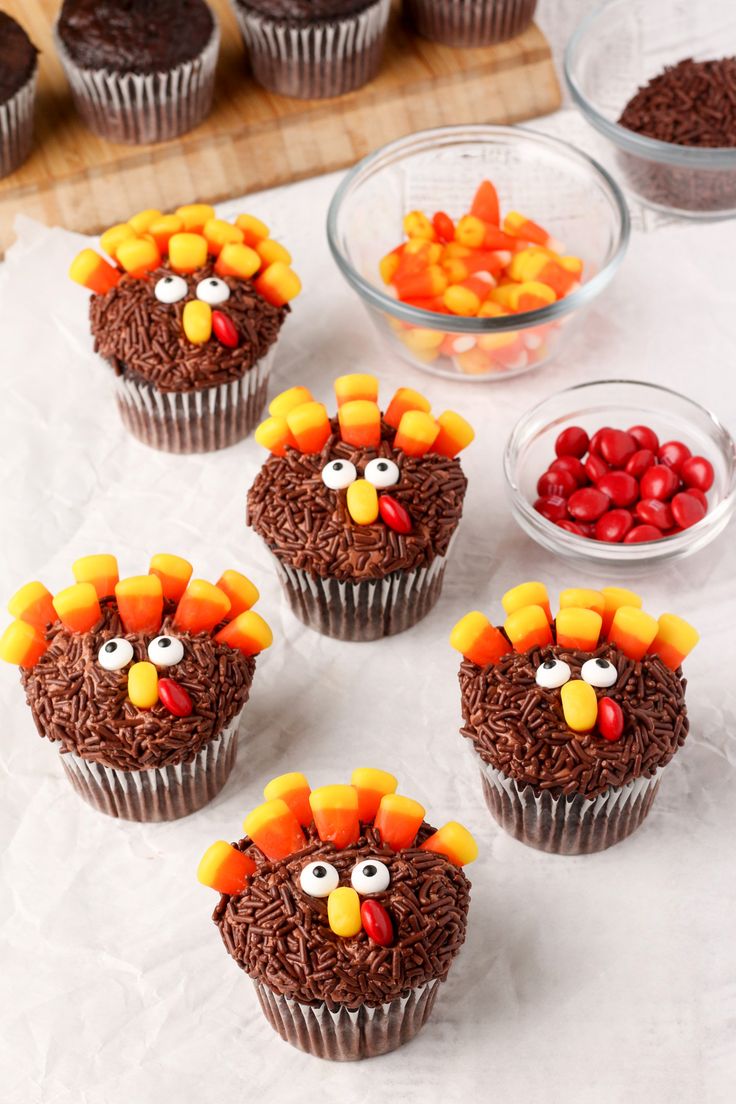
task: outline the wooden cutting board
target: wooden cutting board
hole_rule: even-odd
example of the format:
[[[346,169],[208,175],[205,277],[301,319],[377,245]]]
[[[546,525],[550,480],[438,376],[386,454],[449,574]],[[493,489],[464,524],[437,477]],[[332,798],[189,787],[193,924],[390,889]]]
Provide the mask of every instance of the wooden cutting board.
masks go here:
[[[52,42],[52,29],[60,0],[3,0],[3,8],[22,23],[41,51],[36,120],[36,146],[29,160],[15,173],[0,181],[0,255],[13,239],[12,224],[17,213],[91,234],[128,217],[132,211],[148,207],[167,208],[196,200],[212,202],[349,166],[378,146],[405,134],[438,125],[469,123],[510,123],[555,110],[561,101],[559,87],[546,40],[535,25],[512,41],[479,50],[456,50],[436,45],[408,33],[401,23],[396,2],[388,52],[380,75],[366,87],[334,101],[300,101],[276,96],[258,87],[248,75],[241,37],[227,0],[209,0],[221,20],[222,38],[214,110],[207,121],[179,139],[155,146],[135,147],[107,143],[86,129],[75,112],[65,77]]]

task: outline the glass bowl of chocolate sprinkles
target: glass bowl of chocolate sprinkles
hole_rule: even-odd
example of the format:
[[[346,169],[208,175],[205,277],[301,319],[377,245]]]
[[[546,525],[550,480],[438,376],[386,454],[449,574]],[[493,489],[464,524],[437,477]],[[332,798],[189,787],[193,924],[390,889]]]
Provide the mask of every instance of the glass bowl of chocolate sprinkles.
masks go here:
[[[620,569],[630,573],[690,556],[706,547],[726,528],[736,509],[736,442],[714,414],[680,393],[658,385],[632,380],[607,380],[580,384],[553,394],[522,415],[510,434],[504,453],[504,472],[512,513],[521,529],[543,548],[567,560],[615,572]],[[662,442],[680,439],[694,454],[706,457],[714,467],[714,481],[707,493],[708,509],[702,520],[681,532],[652,541],[637,543],[607,543],[566,531],[534,510],[538,479],[555,455],[555,441],[562,430],[570,426],[581,426],[590,435],[605,425],[623,429],[637,425],[649,425]]]
[[[340,271],[365,306],[387,350],[419,370],[447,379],[478,382],[497,382],[544,365],[564,350],[597,296],[608,286],[625,255],[630,229],[628,210],[620,188],[600,165],[568,143],[524,127],[469,125],[444,127],[415,133],[386,145],[361,161],[342,179],[329,208],[327,230],[330,248]],[[454,219],[469,210],[475,190],[485,177],[497,187],[503,211],[518,210],[538,222],[584,264],[580,285],[563,298],[541,308],[499,317],[464,317],[439,313],[398,301],[380,278],[379,261],[403,239],[403,218],[409,210],[445,211]],[[501,348],[492,354],[481,353],[488,336]],[[453,345],[453,353],[444,353],[445,343]]]
[[[717,219],[736,215],[736,2],[732,0],[607,0],[582,21],[567,45],[564,68],[569,93],[589,124],[605,139],[601,156],[610,169],[619,173],[630,191],[648,206],[686,218]]]

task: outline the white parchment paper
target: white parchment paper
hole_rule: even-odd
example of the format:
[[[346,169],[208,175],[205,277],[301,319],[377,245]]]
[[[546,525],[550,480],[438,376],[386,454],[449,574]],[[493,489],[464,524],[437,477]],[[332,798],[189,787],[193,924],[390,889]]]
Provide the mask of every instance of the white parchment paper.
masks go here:
[[[587,379],[623,376],[658,381],[696,397],[736,430],[736,342],[733,285],[736,225],[672,226],[634,235],[624,267],[563,360],[539,372],[496,386],[435,381],[388,357],[329,257],[322,227],[335,176],[224,206],[225,215],[244,207],[265,218],[292,249],[306,288],[283,332],[272,391],[300,381],[332,407],[331,380],[343,371],[374,371],[386,400],[400,384],[423,388],[436,408],[466,411],[479,435],[464,457],[471,488],[442,599],[432,614],[410,633],[375,644],[346,646],[303,629],[283,603],[268,556],[244,521],[244,495],[264,456],[252,439],[217,455],[176,458],[149,450],[124,433],[110,394],[108,371],[93,355],[86,320],[86,294],[65,278],[68,265],[84,238],[19,219],[19,237],[0,273],[2,508],[1,600],[28,578],[42,578],[53,590],[69,582],[72,559],[92,551],[114,550],[125,573],[139,573],[159,549],[183,553],[206,579],[233,565],[249,573],[262,591],[259,608],[275,629],[276,645],[260,660],[234,775],[213,805],[182,822],[145,826],[112,821],[86,807],[62,774],[56,750],[37,737],[13,668],[0,670],[2,795],[0,800],[3,945],[0,1098],[4,1104],[200,1104],[211,1101],[371,1104],[380,1099],[419,1102],[719,1102],[733,1099],[736,986],[734,843],[735,836],[734,528],[699,557],[632,581],[654,613],[670,608],[697,624],[704,639],[687,663],[692,735],[667,772],[646,825],[628,841],[604,854],[573,859],[542,855],[508,838],[491,820],[460,736],[457,658],[446,643],[450,625],[471,607],[499,616],[501,592],[527,577],[545,578],[554,594],[564,585],[607,583],[546,556],[515,527],[505,503],[500,460],[505,437],[523,409],[553,391]],[[427,1028],[414,1043],[383,1059],[340,1068],[303,1055],[281,1042],[262,1017],[249,982],[228,957],[210,920],[216,896],[195,881],[196,862],[210,841],[236,838],[266,779],[287,769],[304,769],[313,785],[345,780],[354,766],[369,764],[396,772],[404,791],[426,804],[431,820],[462,819],[478,837],[482,856],[474,867],[469,936]]]

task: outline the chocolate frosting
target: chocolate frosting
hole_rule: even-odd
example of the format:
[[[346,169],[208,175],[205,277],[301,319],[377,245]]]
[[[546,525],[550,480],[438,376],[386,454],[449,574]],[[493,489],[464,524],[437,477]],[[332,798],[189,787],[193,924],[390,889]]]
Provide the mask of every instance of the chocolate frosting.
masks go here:
[[[7,14],[0,11],[0,104],[5,103],[29,81],[36,67],[38,51],[23,28]]]
[[[275,19],[305,23],[323,20],[330,20],[358,14],[375,5],[379,0],[236,0],[239,7]]]
[[[21,670],[21,678],[39,734],[61,744],[61,750],[120,770],[138,770],[191,761],[205,744],[217,736],[247,702],[256,662],[229,646],[216,643],[208,633],[190,634],[171,628],[171,605],[159,631],[149,634],[125,633],[113,598],[102,601],[102,619],[88,633],[71,633],[58,622],[47,631],[50,647],[33,668]],[[133,645],[134,656],[130,663],[148,659],[147,644],[158,635],[176,636],[184,643],[184,656],[178,664],[159,669],[159,676],[175,679],[189,694],[194,707],[191,716],[178,719],[159,701],[152,709],[144,710],[132,705],[127,696],[128,667],[115,671],[104,670],[97,657],[102,644],[114,637],[124,637]]]
[[[123,277],[118,285],[104,295],[93,295],[90,301],[90,322],[96,350],[111,364],[118,375],[129,373],[154,385],[163,393],[198,390],[239,379],[263,357],[276,340],[289,308],[273,307],[256,292],[251,281],[230,277],[223,278],[231,290],[230,299],[214,308],[229,316],[241,337],[236,349],[227,348],[214,337],[204,344],[193,345],[183,332],[182,317],[186,303],[196,298],[196,284],[214,274],[213,264],[208,264],[191,275],[177,274],[187,281],[190,291],[185,298],[174,304],[161,303],[153,293],[158,279],[171,274],[173,269],[166,263],[145,278]]]
[[[121,73],[148,73],[166,71],[197,58],[207,46],[214,29],[213,15],[204,0],[64,0],[58,23],[58,33],[67,51],[79,67],[94,69],[106,69]]]
[[[461,734],[471,740],[482,760],[520,784],[551,791],[553,795],[578,794],[593,799],[612,787],[619,787],[640,777],[649,777],[670,761],[687,736],[689,726],[685,703],[686,682],[680,670],[673,672],[656,656],[645,656],[641,663],[630,659],[608,642],[591,653],[556,646],[536,647],[525,654],[510,653],[495,664],[482,668],[465,659],[459,673],[465,726]],[[569,664],[572,678],[579,678],[581,667],[592,656],[611,661],[619,674],[614,686],[596,689],[597,698],[610,697],[622,708],[625,728],[620,739],[608,742],[595,730],[583,734],[570,731],[564,719],[559,689],[543,689],[535,683],[536,670],[545,659],[560,658]]]
[[[312,1005],[324,1002],[333,1010],[342,1005],[352,1009],[365,1005],[374,1007],[390,1001],[434,979],[444,980],[465,939],[470,885],[463,871],[444,856],[413,847],[397,852],[381,845],[379,832],[368,826],[356,845],[341,850],[319,840],[313,826],[307,831],[309,846],[279,863],[268,861],[247,837],[235,845],[253,857],[259,866],[244,890],[235,896],[222,895],[213,915],[228,952],[250,977],[268,986],[276,994]],[[315,898],[302,891],[298,876],[305,865],[322,858],[338,868],[341,885],[350,886],[350,872],[357,862],[377,858],[389,868],[391,881],[386,891],[371,895],[384,906],[392,920],[396,939],[390,947],[380,947],[363,930],[353,938],[338,937],[329,928],[326,898]],[[417,837],[417,845],[435,830],[423,823]]]
[[[382,440],[379,449],[358,449],[341,441],[336,418],[331,436],[320,454],[303,454],[289,447],[284,458],[271,456],[259,472],[248,495],[247,522],[265,540],[278,559],[291,566],[324,577],[350,581],[382,578],[393,572],[429,566],[436,557],[445,555],[460,519],[467,482],[459,461],[434,454],[411,458],[393,447],[394,429],[382,423]],[[402,536],[379,519],[372,525],[357,525],[347,511],[346,490],[334,491],[325,486],[321,477],[322,468],[332,459],[350,459],[361,476],[368,461],[378,456],[393,459],[401,471],[399,483],[384,490],[407,510],[414,526],[411,533]]]

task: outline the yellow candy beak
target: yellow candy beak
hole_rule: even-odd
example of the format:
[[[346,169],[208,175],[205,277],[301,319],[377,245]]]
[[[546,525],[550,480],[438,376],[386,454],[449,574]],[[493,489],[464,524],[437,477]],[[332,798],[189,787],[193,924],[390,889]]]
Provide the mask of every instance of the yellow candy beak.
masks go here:
[[[357,935],[362,927],[360,900],[356,891],[350,887],[343,886],[335,889],[328,896],[328,920],[332,931],[340,937],[347,938]]]
[[[575,732],[587,732],[593,729],[596,723],[598,714],[598,700],[594,689],[590,684],[582,680],[571,680],[562,686],[561,695],[564,717],[569,728]]]
[[[369,525],[376,521],[379,512],[377,491],[375,487],[365,479],[358,479],[348,486],[347,493],[347,507],[353,521],[360,525]]]
[[[158,675],[156,667],[148,661],[134,663],[128,674],[128,697],[132,704],[141,709],[151,709],[157,702],[159,697],[158,690]]]
[[[193,344],[203,344],[210,340],[212,329],[212,310],[209,304],[199,300],[191,300],[186,303],[183,314],[182,325],[187,339]]]

